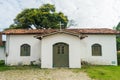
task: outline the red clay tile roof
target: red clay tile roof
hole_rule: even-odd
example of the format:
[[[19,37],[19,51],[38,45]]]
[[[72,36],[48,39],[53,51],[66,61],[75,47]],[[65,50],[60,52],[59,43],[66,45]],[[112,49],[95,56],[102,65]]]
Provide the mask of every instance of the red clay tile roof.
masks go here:
[[[85,28],[81,29],[63,29],[63,31],[74,33],[83,34],[119,34],[120,32],[118,32],[115,30],[104,28]],[[31,30],[23,29],[13,29],[9,30],[3,31],[3,34],[9,35],[13,35],[26,34],[47,34],[59,31],[59,29],[35,29]]]

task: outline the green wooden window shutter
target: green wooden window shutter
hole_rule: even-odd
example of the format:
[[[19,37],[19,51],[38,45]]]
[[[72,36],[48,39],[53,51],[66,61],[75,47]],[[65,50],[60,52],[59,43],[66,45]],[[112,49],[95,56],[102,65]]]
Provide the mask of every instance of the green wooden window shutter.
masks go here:
[[[22,44],[24,45],[21,45],[20,56],[30,56],[30,47],[31,49],[30,45],[26,44]]]
[[[92,56],[102,56],[102,52],[101,45],[99,44],[93,44],[92,47]]]

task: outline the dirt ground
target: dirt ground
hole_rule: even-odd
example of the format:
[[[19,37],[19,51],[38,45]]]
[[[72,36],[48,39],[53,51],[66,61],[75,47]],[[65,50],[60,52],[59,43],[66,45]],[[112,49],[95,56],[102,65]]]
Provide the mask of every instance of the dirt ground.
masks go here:
[[[12,70],[4,71],[0,72],[0,80],[93,80],[89,78],[86,73],[83,73],[85,72],[69,69],[32,69],[28,70]]]

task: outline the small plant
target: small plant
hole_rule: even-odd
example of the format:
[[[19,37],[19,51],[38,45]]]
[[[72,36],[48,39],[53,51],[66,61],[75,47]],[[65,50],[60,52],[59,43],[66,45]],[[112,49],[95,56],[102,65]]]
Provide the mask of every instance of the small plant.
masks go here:
[[[39,58],[38,60],[30,61],[30,65],[33,66],[40,66],[41,68],[41,60]]]
[[[0,66],[5,65],[5,61],[4,60],[0,60]]]
[[[35,64],[34,65],[35,61],[31,61],[30,64],[32,66],[36,65]]]
[[[92,65],[86,61],[81,61],[81,65],[84,65],[82,66],[87,65]]]

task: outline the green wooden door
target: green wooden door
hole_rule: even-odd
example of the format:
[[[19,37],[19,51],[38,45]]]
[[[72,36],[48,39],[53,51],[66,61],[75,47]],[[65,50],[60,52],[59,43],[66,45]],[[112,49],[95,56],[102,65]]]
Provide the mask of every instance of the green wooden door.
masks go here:
[[[53,46],[53,67],[69,67],[69,45],[68,45],[64,43],[58,43],[54,45]]]

